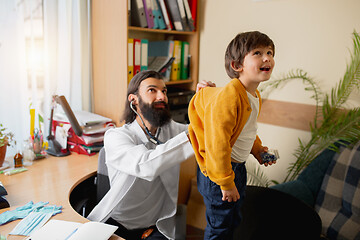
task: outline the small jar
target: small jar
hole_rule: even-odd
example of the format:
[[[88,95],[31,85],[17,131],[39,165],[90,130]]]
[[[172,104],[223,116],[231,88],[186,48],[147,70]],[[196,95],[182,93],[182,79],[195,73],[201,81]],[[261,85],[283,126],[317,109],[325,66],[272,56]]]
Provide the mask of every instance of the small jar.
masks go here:
[[[23,165],[23,157],[21,153],[19,145],[16,145],[16,149],[17,149],[16,153],[14,157],[14,167],[17,168],[22,167]]]
[[[14,157],[14,167],[17,168],[22,167],[23,165],[23,157],[19,151]]]

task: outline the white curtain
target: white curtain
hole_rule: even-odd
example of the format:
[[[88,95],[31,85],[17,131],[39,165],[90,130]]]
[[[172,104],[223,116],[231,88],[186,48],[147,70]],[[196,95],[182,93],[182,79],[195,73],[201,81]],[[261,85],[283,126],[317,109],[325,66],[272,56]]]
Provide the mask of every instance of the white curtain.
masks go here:
[[[79,0],[75,1],[69,0],[44,0],[44,23],[45,57],[45,99],[50,100],[45,102],[45,106],[46,116],[50,116],[50,107],[52,95],[64,95],[73,110],[82,110],[91,111],[91,85],[90,62],[90,51],[89,22],[88,13],[89,5],[87,0]]]
[[[24,23],[23,8],[17,6],[17,1],[6,0],[0,2],[0,86],[0,122],[10,131],[14,133],[18,143],[20,143],[29,136],[30,127],[29,106],[29,93],[27,89],[29,84],[26,69],[25,33],[24,28]],[[7,155],[10,153],[13,155],[15,148],[8,148]]]
[[[1,85],[0,104],[0,122],[15,134],[16,142],[21,143],[30,137],[30,119],[29,108],[35,108],[36,114],[36,127],[38,127],[38,121],[37,114],[41,114],[44,120],[44,138],[48,135],[52,95],[64,95],[73,110],[82,110],[91,111],[91,87],[89,21],[88,12],[90,7],[88,0],[43,0],[43,35],[44,43],[41,55],[43,64],[43,86],[38,86],[36,73],[32,72],[26,61],[27,57],[26,48],[25,34],[29,26],[24,24],[24,20],[30,17],[24,15],[24,7],[31,7],[32,0],[1,0],[0,5],[0,80]],[[10,148],[6,155],[13,155],[15,149]],[[30,42],[28,48],[33,49],[33,37]]]

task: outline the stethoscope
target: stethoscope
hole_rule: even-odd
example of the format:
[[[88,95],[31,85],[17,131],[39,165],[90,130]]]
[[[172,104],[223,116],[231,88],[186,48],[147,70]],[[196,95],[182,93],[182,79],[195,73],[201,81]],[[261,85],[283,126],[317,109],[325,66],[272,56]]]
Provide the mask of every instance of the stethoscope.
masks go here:
[[[130,102],[130,107],[134,112],[140,119],[142,123],[146,133],[150,138],[149,140],[154,144],[157,145],[163,144],[162,143],[158,138],[151,134],[147,127],[146,126],[142,118],[134,108],[133,105],[133,101]],[[157,136],[159,136],[161,129],[162,128],[159,128],[157,134]]]

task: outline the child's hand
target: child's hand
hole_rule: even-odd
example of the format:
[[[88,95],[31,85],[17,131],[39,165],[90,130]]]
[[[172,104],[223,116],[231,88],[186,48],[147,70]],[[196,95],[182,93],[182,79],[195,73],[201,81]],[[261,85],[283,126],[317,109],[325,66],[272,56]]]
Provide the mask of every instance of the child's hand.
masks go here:
[[[257,159],[260,164],[265,164],[263,165],[267,167],[269,165],[276,164],[276,160],[270,161],[264,163],[261,156],[261,153],[266,152],[268,152],[269,148],[268,150],[268,147],[262,147],[258,153],[254,155],[256,159]]]
[[[203,88],[208,87],[216,87],[216,84],[211,82],[212,81],[207,81],[204,80],[200,81],[197,85],[196,92],[197,92]]]
[[[237,188],[235,187],[229,190],[221,190],[223,195],[222,200],[225,201],[231,202],[235,202],[240,199],[240,194],[238,192]]]

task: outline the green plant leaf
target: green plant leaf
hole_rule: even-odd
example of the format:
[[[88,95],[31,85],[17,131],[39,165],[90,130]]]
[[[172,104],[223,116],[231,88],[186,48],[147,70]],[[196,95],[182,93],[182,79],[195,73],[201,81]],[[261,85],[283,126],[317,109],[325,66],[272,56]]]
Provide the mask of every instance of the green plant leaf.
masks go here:
[[[283,86],[289,82],[295,80],[302,80],[305,90],[313,92],[312,97],[316,103],[316,112],[314,118],[313,124],[310,123],[311,138],[306,143],[299,139],[299,147],[293,152],[296,158],[295,162],[289,165],[287,175],[284,180],[285,182],[294,180],[301,172],[305,168],[326,148],[337,151],[338,147],[334,144],[337,142],[346,147],[347,146],[353,144],[360,139],[360,108],[346,109],[346,103],[351,93],[360,89],[360,38],[358,33],[353,31],[353,41],[354,47],[351,53],[351,61],[347,65],[343,78],[332,88],[329,94],[324,94],[318,86],[315,80],[311,77],[305,71],[300,69],[292,70],[278,79],[272,80],[262,85],[260,90],[272,91]]]

